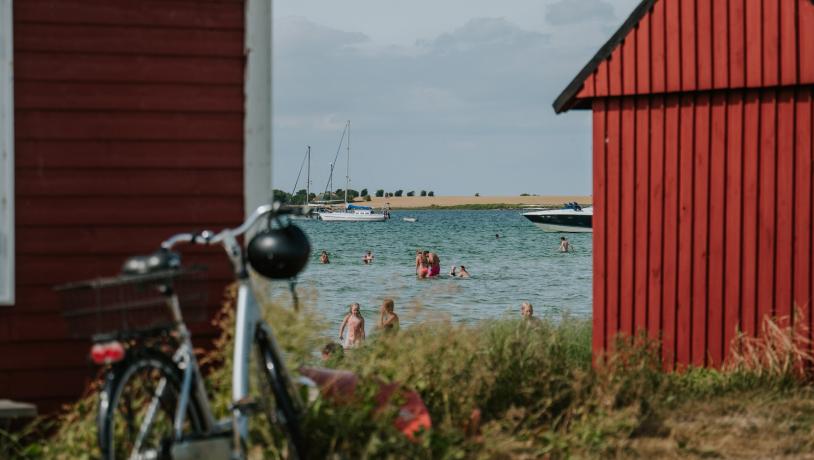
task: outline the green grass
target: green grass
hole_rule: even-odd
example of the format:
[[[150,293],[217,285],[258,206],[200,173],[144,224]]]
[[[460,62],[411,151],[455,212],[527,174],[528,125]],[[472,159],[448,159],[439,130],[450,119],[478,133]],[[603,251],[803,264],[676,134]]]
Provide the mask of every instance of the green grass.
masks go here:
[[[781,457],[785,455],[808,455],[814,452],[814,396],[807,381],[786,367],[773,372],[740,366],[724,371],[691,368],[679,373],[662,373],[655,343],[642,340],[618,343],[614,354],[592,366],[590,321],[565,317],[530,323],[511,318],[472,325],[455,324],[447,321],[424,322],[391,336],[371,336],[365,346],[331,362],[331,366],[352,370],[364,378],[357,397],[342,404],[317,398],[309,404],[303,425],[316,458],[423,458],[430,459],[493,458],[724,457]],[[94,399],[92,392],[48,425],[41,421],[22,434],[0,440],[0,456],[7,458],[95,458]],[[291,368],[320,362],[315,352],[328,340],[321,333],[326,327],[317,313],[307,308],[298,313],[271,305],[266,312],[271,315]],[[377,413],[374,402],[377,381],[398,381],[420,393],[431,414],[434,428],[411,443],[391,425],[395,407]],[[218,322],[225,332],[205,360],[210,372],[207,381],[218,411],[224,414],[228,405],[232,305],[228,304]],[[284,443],[262,419],[252,427],[252,453],[255,458],[284,458]]]

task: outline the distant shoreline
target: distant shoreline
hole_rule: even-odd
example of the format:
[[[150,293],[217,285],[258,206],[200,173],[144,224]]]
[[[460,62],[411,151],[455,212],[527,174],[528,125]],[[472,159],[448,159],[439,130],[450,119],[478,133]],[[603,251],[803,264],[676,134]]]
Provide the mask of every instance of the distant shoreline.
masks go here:
[[[441,210],[448,209],[475,210],[500,209],[515,209],[532,206],[547,207],[561,207],[564,203],[576,201],[584,207],[592,204],[592,196],[566,195],[567,196],[537,195],[535,196],[446,196],[422,197],[418,196],[410,197],[372,197],[371,201],[356,200],[354,203],[380,208],[388,204],[394,210],[408,209],[419,210]]]

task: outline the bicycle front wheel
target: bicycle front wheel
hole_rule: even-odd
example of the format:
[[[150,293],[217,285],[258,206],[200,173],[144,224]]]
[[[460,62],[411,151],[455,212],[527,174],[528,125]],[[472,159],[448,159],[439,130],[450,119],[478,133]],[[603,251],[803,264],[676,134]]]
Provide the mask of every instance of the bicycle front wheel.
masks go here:
[[[266,376],[260,380],[266,380],[260,384],[265,384],[264,393],[270,392],[274,399],[275,404],[273,408],[267,408],[271,423],[282,427],[288,441],[289,453],[290,457],[303,459],[307,457],[305,444],[300,427],[301,406],[285,369],[283,361],[269,332],[261,327],[257,333],[258,357],[260,361],[261,372]]]
[[[155,350],[144,349],[138,351],[112,368],[107,374],[99,402],[98,435],[102,456],[104,460],[123,459],[142,459],[162,457],[173,438],[173,425],[182,379],[182,372],[168,356]],[[200,407],[195,397],[191,397],[183,435],[199,434],[203,431]]]

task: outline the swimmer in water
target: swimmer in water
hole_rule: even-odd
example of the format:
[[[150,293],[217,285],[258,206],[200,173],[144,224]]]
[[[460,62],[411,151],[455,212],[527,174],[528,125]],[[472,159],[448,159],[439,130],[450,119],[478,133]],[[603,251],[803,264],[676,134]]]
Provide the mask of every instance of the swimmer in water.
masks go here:
[[[323,250],[320,255],[320,263],[325,264],[329,264],[330,262],[329,257],[327,252]]]
[[[466,269],[465,266],[461,265],[460,268],[460,270],[457,276],[460,278],[470,278],[470,275]]]
[[[430,266],[430,271],[428,276],[433,277],[437,277],[440,273],[441,268],[439,256],[433,252],[426,253]]]
[[[563,237],[561,237],[560,248],[559,247],[560,251],[561,252],[565,253],[570,251],[570,244],[567,238]]]
[[[374,257],[371,251],[368,250],[366,254],[364,255],[362,259],[364,264],[369,264],[373,262]]]

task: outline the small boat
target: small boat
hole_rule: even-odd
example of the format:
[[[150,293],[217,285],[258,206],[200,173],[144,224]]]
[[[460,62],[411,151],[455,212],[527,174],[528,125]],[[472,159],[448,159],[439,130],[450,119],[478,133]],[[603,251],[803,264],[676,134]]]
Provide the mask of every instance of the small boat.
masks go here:
[[[419,220],[415,217],[404,217],[401,219],[405,222],[416,222]]]
[[[593,207],[582,208],[576,203],[567,203],[563,208],[543,210],[524,213],[523,216],[546,232],[586,233],[592,231],[592,223]]]
[[[319,219],[325,221],[365,222],[384,222],[388,217],[387,212],[376,212],[370,207],[347,204],[344,210],[318,212],[317,214]]]

